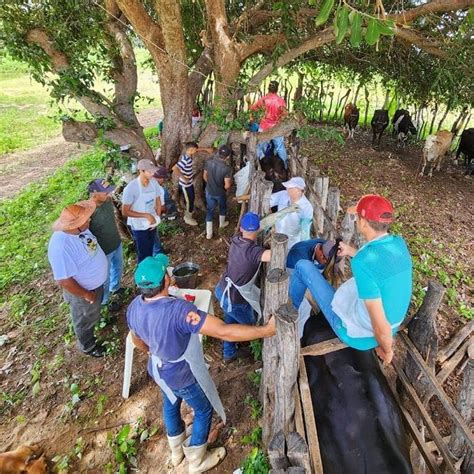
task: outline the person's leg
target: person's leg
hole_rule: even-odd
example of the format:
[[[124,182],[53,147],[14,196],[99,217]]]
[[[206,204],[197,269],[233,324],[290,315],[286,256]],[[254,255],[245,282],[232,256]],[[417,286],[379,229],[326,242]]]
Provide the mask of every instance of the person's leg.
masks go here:
[[[123,246],[121,242],[116,250],[112,252],[111,257],[109,275],[110,279],[108,289],[112,293],[117,292],[121,287],[121,280],[123,273]],[[104,284],[104,294],[107,288],[106,284]]]
[[[274,146],[275,152],[282,160],[284,163],[285,168],[288,169],[288,157],[284,142],[284,137],[276,137],[272,139],[272,141]]]
[[[205,196],[206,198],[206,222],[212,222],[215,209],[216,208],[218,203],[218,199],[214,196],[213,196],[206,192]]]
[[[269,143],[268,141],[264,141],[257,144],[256,153],[257,153],[257,157],[260,161],[265,155],[265,151]]]
[[[96,340],[94,334],[94,328],[100,319],[101,304],[103,293],[103,288],[99,287],[96,291],[97,297],[93,304],[91,304],[82,298],[76,296],[66,291],[63,292],[64,298],[70,305],[71,315],[75,334],[78,340],[79,348],[84,352],[90,352],[96,347]]]
[[[152,252],[152,256],[154,256],[162,252],[163,252],[159,235],[158,229],[153,230],[155,231],[150,231],[151,233],[151,237],[153,244]]]
[[[194,208],[195,194],[194,185],[193,185],[186,188],[188,194],[189,202],[189,211],[191,214],[194,210]]]
[[[194,411],[194,418],[191,439],[188,446],[200,446],[207,443],[211,425],[213,410],[213,408],[199,384],[197,382],[183,389],[173,390],[174,393],[185,401]]]
[[[165,393],[161,390],[163,401],[163,405],[162,409],[163,415],[163,419],[166,430],[168,436],[176,436],[184,432],[185,427],[181,415],[180,411],[182,400],[175,392],[177,399],[174,404],[171,403]]]
[[[145,255],[146,241],[146,233],[147,231],[140,230],[136,230],[132,229],[132,235],[134,239],[135,243],[138,264],[139,263],[148,255]]]
[[[192,215],[194,207],[194,186],[185,187],[181,186],[180,188],[184,197],[186,208],[184,215],[184,220],[186,224],[193,226],[197,226],[199,224],[195,220]]]
[[[233,324],[238,322],[233,318],[233,311],[235,305],[232,305],[232,311],[227,311],[228,305],[228,301],[227,297],[224,298],[221,305],[222,294],[222,290],[219,285],[217,285],[214,293],[217,300],[223,312],[224,316],[224,322],[227,324]],[[224,360],[233,358],[237,350],[236,343],[227,341],[223,341],[223,356]]]
[[[221,227],[225,227],[229,224],[228,223],[225,219],[226,219],[227,209],[227,198],[226,194],[223,195],[218,197],[219,207],[219,226]]]
[[[103,286],[104,288],[103,295],[101,303],[103,305],[107,305],[109,301],[110,293],[110,285],[112,268],[113,252],[110,253],[106,255],[108,267],[107,275],[107,279]]]

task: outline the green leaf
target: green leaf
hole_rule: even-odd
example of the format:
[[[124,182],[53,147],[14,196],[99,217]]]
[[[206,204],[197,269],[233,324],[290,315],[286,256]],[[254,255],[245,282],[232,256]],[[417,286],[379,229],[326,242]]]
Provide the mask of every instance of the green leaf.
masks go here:
[[[35,396],[37,396],[40,391],[40,383],[38,380],[33,386],[32,390],[32,394]]]
[[[360,13],[356,12],[352,19],[351,29],[351,33],[350,42],[353,47],[359,47],[361,43],[362,39],[362,16]]]
[[[378,20],[377,23],[377,28],[380,34],[385,35],[391,36],[394,35],[395,31],[394,30],[395,24],[393,20],[388,20],[382,21]]]
[[[130,425],[125,425],[119,432],[116,439],[118,444],[122,444],[128,437],[130,430]]]
[[[323,24],[327,21],[332,10],[334,6],[334,0],[324,0],[324,2],[318,15],[316,18],[315,22],[316,26],[319,26]]]
[[[335,30],[336,36],[336,44],[340,44],[344,38],[348,30],[349,25],[349,21],[348,17],[349,13],[348,7],[344,6],[338,9],[335,16],[334,23]]]
[[[379,21],[374,18],[370,18],[367,29],[365,39],[368,45],[373,45],[378,41],[380,34],[380,33],[378,29],[378,22]]]
[[[316,5],[316,0],[308,0],[308,4],[313,6]]]

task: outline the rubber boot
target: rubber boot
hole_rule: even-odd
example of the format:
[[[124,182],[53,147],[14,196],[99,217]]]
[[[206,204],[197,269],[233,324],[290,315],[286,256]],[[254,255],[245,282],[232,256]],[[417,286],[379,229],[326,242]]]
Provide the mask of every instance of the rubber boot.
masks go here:
[[[189,447],[190,437],[184,441],[183,448],[184,454],[188,463],[189,474],[205,472],[213,468],[220,463],[227,453],[224,447],[217,448],[207,451],[207,443],[202,445]]]
[[[193,226],[197,226],[198,225],[197,221],[193,218],[192,213],[188,211],[185,211],[184,216],[184,222],[189,225]]]
[[[226,216],[219,215],[219,227],[222,228],[227,227],[229,224],[229,222],[225,220],[226,218]]]
[[[211,221],[206,221],[206,238],[210,240],[211,238],[212,240],[213,232],[213,222]]]
[[[176,467],[180,464],[184,457],[183,447],[183,443],[186,438],[186,432],[184,431],[179,435],[173,437],[167,436],[168,441],[171,452],[171,459],[170,459],[172,466]]]

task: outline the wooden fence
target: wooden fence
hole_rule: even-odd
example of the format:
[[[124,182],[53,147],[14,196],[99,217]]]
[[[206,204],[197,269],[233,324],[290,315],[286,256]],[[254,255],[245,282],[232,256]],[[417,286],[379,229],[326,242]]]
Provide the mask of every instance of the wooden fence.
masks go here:
[[[472,433],[468,425],[472,419],[474,399],[473,370],[474,339],[472,335],[474,322],[466,324],[444,349],[438,350],[435,318],[444,290],[442,286],[431,281],[423,303],[414,316],[404,326],[396,340],[406,360],[396,358],[391,366],[397,381],[403,388],[403,398],[393,389],[393,395],[399,404],[404,421],[423,460],[432,473],[458,472],[462,461],[462,472],[471,472],[474,465]],[[346,348],[345,344],[336,339],[301,348],[297,329],[298,313],[288,301],[288,275],[285,268],[288,238],[282,234],[273,234],[271,238],[272,260],[264,269],[262,289],[263,316],[266,323],[271,315],[276,316],[277,336],[263,340],[263,372],[260,392],[263,408],[263,443],[267,450],[273,473],[324,473],[304,357],[322,355]],[[339,235],[346,242],[361,244],[352,215],[346,214],[338,227],[340,190],[330,186],[329,178],[321,176],[319,169],[308,162],[306,157],[300,156],[298,141],[290,146],[289,158],[291,175],[305,178],[307,186],[307,196],[314,206],[313,232],[317,237],[332,238]],[[251,176],[249,209],[262,215],[268,214],[271,184],[265,181],[259,168],[255,153],[256,137],[252,133],[247,139],[247,156],[251,162]],[[427,410],[428,401],[434,396],[438,398],[453,423],[453,431],[448,440],[441,436]],[[458,365],[465,374],[456,408],[442,387],[443,383]],[[424,439],[425,427],[430,434],[431,440]],[[435,450],[440,455],[441,463],[434,454]],[[436,363],[440,369],[435,373]]]

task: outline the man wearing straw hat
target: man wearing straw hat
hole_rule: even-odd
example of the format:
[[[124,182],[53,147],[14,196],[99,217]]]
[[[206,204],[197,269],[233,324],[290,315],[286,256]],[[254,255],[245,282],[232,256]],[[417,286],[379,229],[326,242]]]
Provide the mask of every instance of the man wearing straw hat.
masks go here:
[[[105,353],[105,348],[98,344],[94,336],[94,328],[100,317],[101,302],[103,294],[103,285],[107,279],[108,269],[108,264],[106,255],[98,244],[96,239],[89,229],[90,218],[96,208],[96,204],[92,201],[82,201],[66,207],[61,213],[59,218],[53,225],[53,231],[48,248],[48,257],[53,273],[54,278],[63,291],[64,300],[69,303],[74,330],[78,341],[78,346],[83,353],[95,357],[102,357]]]

